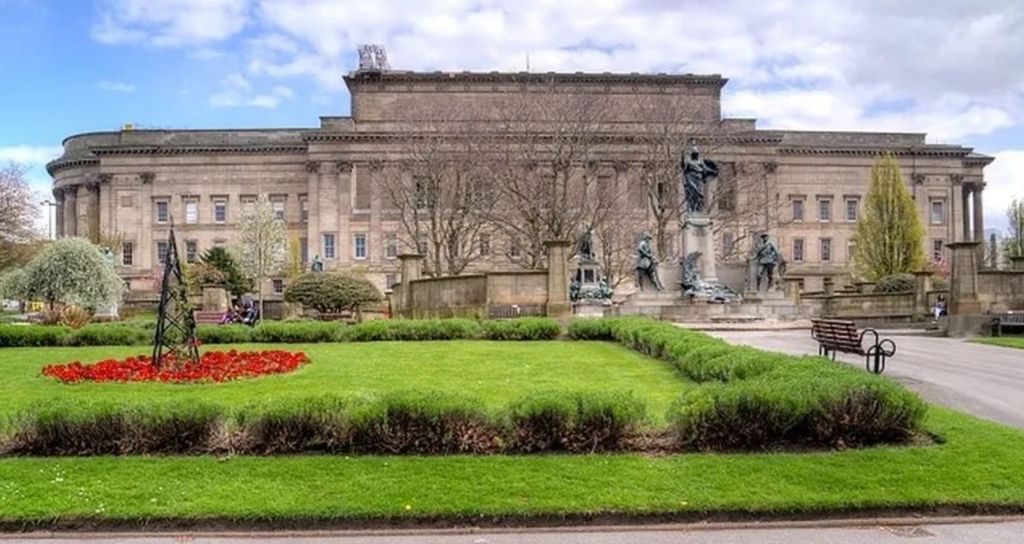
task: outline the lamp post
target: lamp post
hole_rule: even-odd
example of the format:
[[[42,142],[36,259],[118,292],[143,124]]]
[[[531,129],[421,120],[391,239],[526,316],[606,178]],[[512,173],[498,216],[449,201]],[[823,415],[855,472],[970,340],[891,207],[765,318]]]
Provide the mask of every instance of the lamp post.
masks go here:
[[[41,202],[41,204],[47,206],[48,237],[48,240],[53,240],[53,221],[51,217],[51,213],[53,209],[57,206],[57,203],[49,199],[46,199]]]

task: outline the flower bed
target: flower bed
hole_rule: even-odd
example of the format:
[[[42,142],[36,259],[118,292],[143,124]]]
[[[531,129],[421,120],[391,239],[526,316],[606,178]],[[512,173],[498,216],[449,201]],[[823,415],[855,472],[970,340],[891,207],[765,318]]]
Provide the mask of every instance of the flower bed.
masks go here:
[[[198,363],[187,361],[176,361],[172,358],[166,358],[162,369],[154,367],[151,357],[145,356],[130,357],[123,360],[108,359],[92,364],[84,364],[77,362],[43,366],[43,375],[55,378],[64,383],[77,383],[85,381],[100,382],[149,382],[182,383],[211,381],[218,382],[275,374],[290,373],[309,361],[303,352],[290,352],[278,350],[256,351],[210,351],[202,354]]]

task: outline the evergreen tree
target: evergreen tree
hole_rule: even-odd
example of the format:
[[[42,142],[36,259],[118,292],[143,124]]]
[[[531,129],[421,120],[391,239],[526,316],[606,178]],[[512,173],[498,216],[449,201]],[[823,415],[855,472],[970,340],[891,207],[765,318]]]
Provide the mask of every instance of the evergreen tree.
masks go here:
[[[876,162],[872,169],[872,183],[865,203],[864,212],[858,222],[855,243],[854,264],[860,275],[871,282],[893,274],[914,272],[921,269],[925,260],[923,251],[924,229],[915,203],[903,180],[898,163],[892,155],[887,153]]]
[[[1007,219],[1009,226],[1009,231],[1007,236],[1004,240],[1004,248],[1005,258],[1024,256],[1024,198],[1012,200],[1007,212]]]
[[[243,275],[237,262],[225,248],[221,247],[213,247],[206,251],[201,258],[202,262],[217,269],[223,274],[224,282],[224,286],[231,295],[236,298],[253,289],[252,282]]]

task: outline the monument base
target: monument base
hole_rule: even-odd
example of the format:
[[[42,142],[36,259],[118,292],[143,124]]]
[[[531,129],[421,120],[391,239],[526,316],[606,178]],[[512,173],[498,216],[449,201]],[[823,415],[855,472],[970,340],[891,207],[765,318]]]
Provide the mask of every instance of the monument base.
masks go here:
[[[700,256],[697,260],[699,273],[702,279],[709,283],[717,283],[717,273],[715,265],[715,256],[712,226],[711,218],[705,214],[691,212],[684,217],[682,223],[682,257],[685,258],[695,252],[700,252]]]

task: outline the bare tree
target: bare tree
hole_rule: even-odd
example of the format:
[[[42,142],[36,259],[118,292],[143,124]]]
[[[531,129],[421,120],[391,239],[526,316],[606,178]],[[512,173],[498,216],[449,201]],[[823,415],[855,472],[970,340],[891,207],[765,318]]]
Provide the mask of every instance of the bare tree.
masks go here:
[[[378,166],[378,182],[388,208],[396,212],[403,229],[405,246],[419,250],[421,244],[426,245],[426,268],[436,274],[458,275],[481,257],[481,234],[486,232],[487,218],[495,205],[495,198],[488,175],[481,164],[480,129],[474,118],[466,119],[466,111],[458,117],[438,106],[434,111],[418,111],[418,118],[408,121],[406,140],[399,159]]]
[[[494,227],[511,241],[506,254],[511,261],[527,269],[543,268],[545,256],[544,241],[554,239],[575,240],[585,229],[599,226],[616,207],[618,199],[611,186],[600,188],[601,178],[595,161],[600,145],[600,121],[608,106],[602,96],[561,91],[548,84],[524,84],[516,92],[512,93],[499,108],[495,137],[486,139],[489,177],[494,188],[497,204],[489,218]]]

